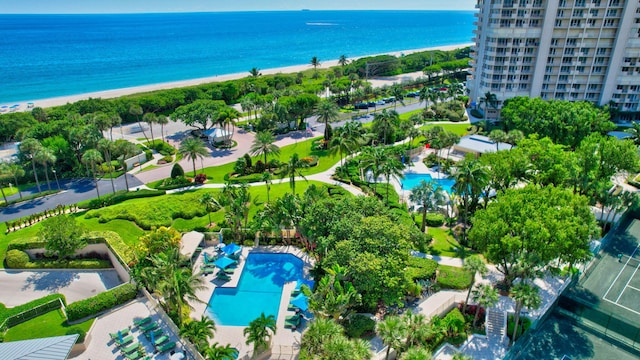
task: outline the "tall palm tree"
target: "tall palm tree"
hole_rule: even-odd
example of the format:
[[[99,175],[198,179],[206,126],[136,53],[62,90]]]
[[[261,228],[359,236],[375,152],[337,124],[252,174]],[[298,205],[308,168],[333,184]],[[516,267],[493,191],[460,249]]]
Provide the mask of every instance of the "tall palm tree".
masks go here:
[[[496,130],[492,130],[489,134],[489,139],[495,143],[496,145],[496,151],[500,150],[499,149],[499,143],[507,141],[508,137],[507,132],[506,134],[503,130],[497,129]]]
[[[465,158],[457,164],[454,176],[455,181],[454,188],[456,194],[462,198],[464,208],[463,219],[463,229],[462,238],[464,243],[466,243],[466,231],[471,203],[478,201],[489,180],[487,168],[481,164],[479,160],[474,158]]]
[[[243,330],[243,334],[247,337],[246,344],[248,345],[253,343],[254,349],[254,356],[257,355],[260,350],[268,348],[271,338],[276,332],[276,321],[274,315],[265,316],[262,312],[259,317],[250,322],[249,326]]]
[[[318,121],[325,125],[324,138],[326,144],[329,140],[329,123],[337,121],[339,117],[339,108],[333,101],[328,99],[324,99],[319,102],[314,110],[314,115],[318,116]]]
[[[264,163],[266,168],[268,163],[267,161],[268,155],[272,155],[277,156],[280,154],[280,148],[274,144],[276,140],[274,135],[269,131],[263,131],[257,133],[252,144],[250,151],[252,155],[256,156],[260,155],[264,155]]]
[[[380,171],[385,175],[387,187],[386,188],[386,201],[388,204],[389,198],[389,193],[390,181],[393,176],[400,178],[404,177],[403,173],[404,165],[397,157],[392,154],[389,154],[384,161],[381,166]]]
[[[144,128],[140,122],[140,117],[143,113],[143,109],[139,105],[135,104],[132,104],[129,109],[129,114],[130,114],[136,117],[136,120],[138,125],[142,131],[146,141],[147,143],[149,140],[144,129]]]
[[[515,129],[508,132],[507,137],[504,141],[512,145],[516,145],[520,140],[524,139],[524,133],[520,130]]]
[[[428,360],[432,359],[432,355],[430,351],[425,348],[421,347],[412,347],[407,350],[399,359],[402,360]]]
[[[410,348],[421,343],[431,335],[431,330],[427,319],[425,315],[420,313],[415,313],[412,311],[407,311],[403,317],[402,316],[403,320],[407,326],[407,338],[405,344],[405,348]]]
[[[204,206],[207,212],[210,227],[212,223],[210,213],[217,210],[221,208],[221,206],[217,200],[213,195],[212,193],[208,192],[202,194],[198,200],[199,203]]]
[[[345,56],[344,54],[340,56],[338,60],[338,64],[342,67],[346,66],[348,63],[349,62],[346,55]]]
[[[301,354],[307,356],[307,358],[312,358],[317,355],[322,353],[324,348],[324,344],[330,339],[342,333],[342,327],[331,319],[319,317],[313,320],[309,325],[307,329],[303,334],[300,342]]]
[[[518,326],[520,317],[520,313],[523,308],[527,308],[531,310],[539,308],[541,304],[541,299],[538,292],[538,287],[522,282],[512,287],[510,291],[510,295],[516,302],[514,318],[514,331],[511,339],[510,344],[514,342],[518,333]]]
[[[262,173],[261,177],[261,181],[264,181],[265,183],[267,195],[267,203],[271,202],[270,201],[270,189],[271,181],[272,177],[270,172],[266,171]]]
[[[125,160],[139,153],[139,148],[135,145],[127,141],[120,141],[116,143],[116,150],[120,155],[119,160],[123,169],[124,173],[123,173],[125,181],[127,193],[129,190],[128,175],[127,171],[128,169]]]
[[[481,307],[486,309],[493,306],[497,304],[499,300],[499,296],[497,291],[494,287],[489,284],[482,284],[477,287],[473,292],[473,300],[477,305],[476,311],[474,315],[473,325],[475,328]]]
[[[352,152],[356,145],[353,140],[349,138],[345,135],[343,131],[337,131],[332,137],[329,143],[330,154],[334,156],[337,152],[340,157],[340,166],[343,166],[343,160],[344,154],[349,154]]]
[[[230,107],[226,107],[223,111],[220,112],[220,116],[219,123],[224,130],[230,135],[226,138],[225,142],[228,146],[232,143],[235,130],[235,124],[236,120],[240,117],[240,113],[234,108]]]
[[[184,157],[192,161],[193,167],[193,176],[196,177],[196,167],[195,163],[197,159],[203,158],[208,155],[208,152],[204,142],[199,139],[193,138],[186,138],[180,145],[178,152],[180,154]]]
[[[27,158],[31,160],[31,163],[33,172],[38,190],[39,194],[42,191],[40,185],[35,166],[36,161],[34,159],[35,154],[43,147],[38,140],[31,138],[27,138],[20,143],[19,148],[20,152]]]
[[[186,338],[195,345],[199,352],[206,352],[209,346],[209,340],[213,339],[216,329],[215,322],[210,318],[204,315],[202,315],[200,320],[193,320],[184,323],[180,329],[180,335]]]
[[[111,161],[111,156],[112,152],[115,148],[115,144],[108,139],[104,138],[99,140],[97,148],[103,153],[104,159],[107,163],[112,189],[113,194],[116,192],[113,177],[112,175],[113,171],[113,167]]]
[[[385,160],[387,155],[386,149],[382,147],[365,147],[362,152],[362,157],[361,157],[359,166],[361,171],[361,178],[365,179],[364,178],[364,172],[371,171],[375,183],[377,183],[377,179],[382,173],[382,164]]]
[[[478,273],[484,276],[488,273],[488,269],[486,265],[480,256],[476,255],[473,255],[464,259],[463,268],[467,272],[472,274],[471,283],[469,287],[465,302],[464,303],[462,313],[466,315],[466,310],[471,292],[475,282],[475,277]]]
[[[625,132],[631,135],[630,137],[632,141],[633,141],[635,145],[640,146],[640,122],[636,121],[632,121],[631,123],[631,127],[626,129]]]
[[[110,140],[113,141],[112,131],[114,126],[118,126],[122,124],[122,118],[117,114],[115,113],[110,115],[110,124],[109,122],[110,128],[109,130],[110,134]],[[122,129],[121,127],[121,131],[122,133]]]
[[[284,168],[281,174],[283,178],[287,176],[289,177],[290,186],[294,195],[295,195],[295,177],[300,175],[306,182],[306,177],[302,174],[301,169],[308,167],[308,163],[300,159],[298,154],[294,153],[290,158],[287,164],[284,165]]]
[[[51,192],[51,186],[50,181],[48,175],[48,165],[55,163],[57,159],[52,150],[46,147],[41,147],[35,154],[33,159],[39,164],[43,166],[48,188]]]
[[[375,114],[373,122],[374,126],[382,130],[382,143],[385,144],[387,143],[387,136],[394,128],[399,121],[399,116],[397,112],[393,110],[384,109],[379,113]]]
[[[446,200],[446,196],[442,188],[434,182],[430,181],[421,180],[419,184],[410,191],[409,200],[421,207],[422,219],[421,231],[425,232],[427,228],[426,223],[426,215],[428,211],[437,210],[439,206],[445,204]]]
[[[165,142],[164,133],[164,127],[169,121],[169,117],[163,115],[160,115],[156,116],[155,122],[161,126],[161,138],[163,142]]]
[[[235,348],[231,347],[231,345],[227,344],[224,346],[220,345],[216,342],[209,347],[204,351],[204,355],[207,360],[230,360],[237,359],[239,351]]]
[[[318,57],[314,56],[311,60],[310,62],[313,67],[314,67],[314,71],[317,71],[317,67],[321,65],[321,63]]]
[[[376,327],[376,333],[387,347],[386,355],[385,359],[388,360],[389,358],[390,351],[392,347],[398,351],[402,345],[404,339],[406,339],[407,333],[407,329],[406,325],[399,316],[387,316],[384,320],[378,323]]]
[[[400,102],[403,106],[405,105],[403,95],[403,89],[401,85],[397,84],[394,83],[391,88],[391,93],[394,98],[395,98],[394,105],[394,111],[397,107],[397,103]]]
[[[98,182],[96,174],[96,164],[102,162],[103,160],[102,156],[98,150],[94,149],[88,149],[82,156],[82,162],[86,165],[90,165],[98,197],[100,200],[100,195],[99,191]]]
[[[151,140],[152,148],[155,144],[155,141],[153,131],[153,125],[156,121],[156,116],[154,113],[148,112],[150,113],[145,113],[142,118],[145,123],[149,124],[151,136]]]

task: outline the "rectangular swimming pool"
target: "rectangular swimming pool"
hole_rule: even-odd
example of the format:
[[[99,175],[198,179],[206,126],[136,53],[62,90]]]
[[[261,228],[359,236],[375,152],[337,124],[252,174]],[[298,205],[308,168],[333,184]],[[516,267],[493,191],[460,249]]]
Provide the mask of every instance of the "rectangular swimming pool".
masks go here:
[[[407,174],[404,174],[404,178],[400,180],[404,190],[409,191],[411,190],[419,184],[421,180],[431,181],[441,186],[443,190],[450,194],[452,193],[452,188],[455,183],[454,179],[433,179],[430,174],[420,174],[411,173]]]
[[[229,326],[248,326],[250,322],[259,317],[263,311],[266,316],[273,315],[277,318],[284,284],[288,282],[295,281],[303,278],[303,261],[295,256],[290,254],[250,253],[247,258],[237,288],[215,288],[207,307],[206,314],[213,319],[216,325]]]

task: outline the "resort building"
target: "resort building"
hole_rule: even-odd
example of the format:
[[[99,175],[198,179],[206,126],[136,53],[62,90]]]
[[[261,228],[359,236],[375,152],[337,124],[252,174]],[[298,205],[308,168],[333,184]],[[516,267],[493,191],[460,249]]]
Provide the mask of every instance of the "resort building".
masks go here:
[[[640,2],[636,0],[478,0],[478,9],[474,41],[475,45],[472,49],[471,73],[468,77],[467,84],[471,99],[478,104],[486,102],[487,92],[496,96],[490,104],[482,106],[488,118],[495,118],[502,102],[511,97],[524,96],[575,101],[588,101],[600,105],[609,104],[617,110],[621,121],[640,120]]]

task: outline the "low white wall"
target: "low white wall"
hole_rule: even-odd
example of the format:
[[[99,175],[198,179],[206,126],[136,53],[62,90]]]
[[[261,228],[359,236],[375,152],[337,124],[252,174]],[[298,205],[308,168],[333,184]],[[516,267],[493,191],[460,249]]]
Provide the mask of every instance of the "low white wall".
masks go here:
[[[137,163],[142,163],[146,162],[146,154],[143,152],[139,154],[125,160],[125,163],[127,167],[127,170],[131,170],[129,169],[133,168],[133,165]]]

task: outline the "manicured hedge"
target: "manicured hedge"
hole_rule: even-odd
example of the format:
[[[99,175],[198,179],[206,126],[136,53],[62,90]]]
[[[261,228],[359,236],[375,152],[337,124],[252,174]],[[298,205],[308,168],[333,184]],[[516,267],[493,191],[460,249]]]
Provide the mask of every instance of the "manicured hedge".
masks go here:
[[[77,207],[87,209],[97,209],[103,207],[117,204],[131,199],[152,197],[165,195],[167,193],[165,191],[153,190],[146,190],[142,190],[134,191],[130,191],[122,190],[115,193],[109,194],[103,196],[99,199],[95,199],[79,202]]]
[[[42,260],[34,260],[24,264],[23,269],[109,269],[113,267],[109,260],[93,259],[85,259],[63,260],[64,261],[44,259]]]
[[[52,294],[26,303],[12,308],[5,308],[4,305],[0,307],[0,325],[8,318],[19,314],[25,311],[29,310],[57,299],[61,299],[64,304],[66,304],[66,300],[64,295],[60,294]]]
[[[28,254],[21,250],[15,250],[15,249],[7,252],[5,260],[6,267],[10,268],[14,268],[23,269],[30,262],[30,258]]]
[[[405,272],[406,278],[412,282],[415,280],[422,279],[422,280],[431,279],[435,276],[436,270],[438,267],[438,263],[434,260],[422,258],[411,256],[408,260],[408,266]]]
[[[69,304],[66,308],[67,316],[69,321],[75,321],[87,317],[92,316],[133,299],[137,296],[137,289],[135,285],[131,284],[124,284],[122,285],[92,297]]]
[[[465,289],[470,287],[472,282],[472,274],[468,272],[463,270],[462,268],[444,265],[439,265],[438,269],[437,282],[442,288],[461,289]]]

